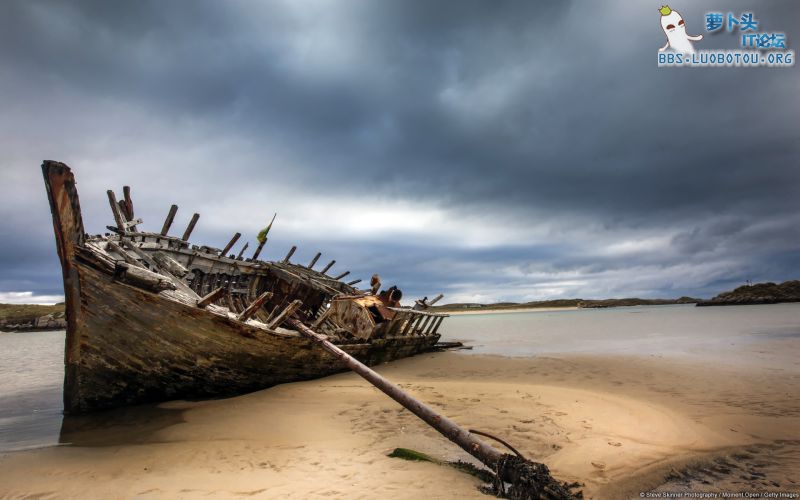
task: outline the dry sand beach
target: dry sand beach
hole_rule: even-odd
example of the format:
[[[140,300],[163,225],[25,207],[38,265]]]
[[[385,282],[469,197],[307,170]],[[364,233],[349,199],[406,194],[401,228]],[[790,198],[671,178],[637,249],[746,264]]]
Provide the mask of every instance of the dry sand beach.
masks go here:
[[[706,364],[647,356],[544,356],[533,358],[474,356],[446,352],[427,354],[380,367],[380,372],[466,427],[480,429],[505,438],[530,458],[547,463],[560,480],[582,482],[586,498],[639,498],[640,492],[658,488],[663,492],[689,488],[721,491],[800,491],[800,370],[757,370],[735,365]],[[320,380],[290,384],[227,400],[171,403],[110,413],[108,426],[93,421],[91,430],[81,429],[82,419],[68,419],[62,438],[73,445],[2,454],[0,461],[0,495],[7,498],[196,498],[284,497],[305,498],[487,498],[477,491],[478,480],[445,466],[404,461],[385,456],[396,447],[412,448],[446,460],[464,459],[468,456],[351,372]],[[796,357],[796,341],[773,339],[772,350]]]

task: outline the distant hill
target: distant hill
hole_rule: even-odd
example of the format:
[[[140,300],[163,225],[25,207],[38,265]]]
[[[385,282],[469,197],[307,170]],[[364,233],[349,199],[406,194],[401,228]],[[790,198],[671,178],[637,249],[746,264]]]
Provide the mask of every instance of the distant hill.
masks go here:
[[[701,299],[689,297],[682,297],[678,299],[651,299],[631,298],[609,299],[596,300],[592,299],[561,299],[520,303],[506,302],[488,304],[472,303],[456,303],[432,307],[438,312],[450,312],[470,310],[506,310],[540,308],[574,307],[581,308],[601,308],[631,306],[650,305],[688,304],[700,302]]]
[[[66,328],[65,307],[63,303],[54,305],[8,304],[0,304],[0,331],[15,331],[26,330],[30,331],[45,330],[56,330]]]
[[[743,305],[754,304],[770,304],[788,302],[800,302],[800,281],[793,280],[778,284],[770,282],[741,286],[731,291],[725,292],[718,295],[710,300],[697,302],[697,306]]]

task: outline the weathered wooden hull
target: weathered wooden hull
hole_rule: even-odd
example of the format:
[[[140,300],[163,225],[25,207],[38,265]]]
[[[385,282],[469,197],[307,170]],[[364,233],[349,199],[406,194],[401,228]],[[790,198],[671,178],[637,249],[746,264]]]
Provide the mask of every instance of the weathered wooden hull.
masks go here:
[[[55,234],[64,276],[67,324],[65,359],[64,408],[66,413],[79,413],[146,402],[232,395],[268,387],[276,384],[325,376],[345,369],[341,362],[294,331],[281,328],[265,328],[262,324],[238,320],[236,316],[220,308],[201,308],[192,300],[184,300],[180,293],[151,291],[121,281],[87,252],[75,183],[69,168],[55,162],[45,162],[43,169],[53,212]],[[429,349],[438,341],[439,334],[411,335],[377,338],[361,343],[339,343],[340,347],[366,364],[372,365],[413,355]]]
[[[77,342],[78,357],[67,360],[65,386],[65,410],[71,414],[150,401],[160,401],[179,398],[200,398],[237,394],[288,382],[316,378],[340,371],[344,368],[334,357],[297,335],[270,332],[240,324],[234,320],[176,302],[131,286],[114,282],[108,275],[79,263],[80,311],[75,330],[68,332],[68,343]],[[339,346],[366,364],[371,365],[413,355],[433,347],[439,335],[425,338],[407,337],[375,340],[369,343]]]

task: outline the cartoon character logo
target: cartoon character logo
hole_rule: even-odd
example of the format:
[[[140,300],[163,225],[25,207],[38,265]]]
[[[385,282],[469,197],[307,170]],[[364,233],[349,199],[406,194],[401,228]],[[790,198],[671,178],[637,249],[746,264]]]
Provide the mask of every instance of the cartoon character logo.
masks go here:
[[[667,38],[667,42],[663,47],[659,48],[660,53],[670,47],[676,52],[686,54],[694,54],[695,52],[692,42],[698,41],[703,39],[703,35],[688,35],[686,31],[685,23],[682,17],[678,12],[673,10],[668,6],[663,6],[658,10],[661,14],[661,26]]]

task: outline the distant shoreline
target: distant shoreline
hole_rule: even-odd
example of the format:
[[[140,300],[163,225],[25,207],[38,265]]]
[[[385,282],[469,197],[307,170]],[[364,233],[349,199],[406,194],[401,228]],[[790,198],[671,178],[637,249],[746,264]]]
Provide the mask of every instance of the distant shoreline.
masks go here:
[[[510,308],[493,308],[489,307],[485,308],[465,309],[446,311],[446,313],[454,316],[465,315],[498,314],[537,312],[547,312],[570,311],[582,309],[576,306],[565,306],[563,307],[532,307]]]

